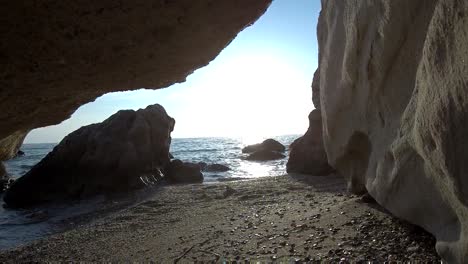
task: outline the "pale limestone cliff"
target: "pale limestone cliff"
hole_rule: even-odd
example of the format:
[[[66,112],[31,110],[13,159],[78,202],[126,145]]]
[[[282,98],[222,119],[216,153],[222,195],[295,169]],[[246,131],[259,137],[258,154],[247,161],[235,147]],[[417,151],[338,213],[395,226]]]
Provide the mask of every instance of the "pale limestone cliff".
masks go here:
[[[147,1],[143,0],[65,1],[54,0],[50,1],[9,1],[2,4],[0,30],[0,129],[0,160],[10,159],[15,152],[16,143],[21,144],[25,134],[31,129],[59,123],[67,118],[80,106],[108,92],[136,89],[144,87],[153,89],[166,87],[174,83],[184,81],[187,75],[210,62],[241,30],[255,21],[268,7],[272,0],[218,0],[214,1],[172,0]]]
[[[391,1],[323,0],[318,29],[321,107],[323,122],[324,142],[330,164],[347,178],[350,189],[359,193],[367,191],[381,204],[398,216],[423,227],[435,235],[438,241],[436,247],[441,257],[452,263],[468,263],[468,166],[466,161],[468,152],[468,56],[468,2],[461,0],[397,0]]]

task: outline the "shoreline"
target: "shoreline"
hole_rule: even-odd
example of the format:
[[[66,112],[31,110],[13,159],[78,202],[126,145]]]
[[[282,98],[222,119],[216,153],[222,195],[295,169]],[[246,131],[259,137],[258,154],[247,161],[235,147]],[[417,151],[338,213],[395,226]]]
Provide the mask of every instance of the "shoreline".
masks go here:
[[[346,261],[409,261],[441,261],[434,249],[435,239],[423,230],[390,216],[377,204],[364,203],[361,198],[346,193],[344,180],[337,175],[317,176],[285,175],[219,183],[161,186],[148,199],[128,208],[102,216],[84,225],[8,250],[0,251],[0,262],[51,261],[134,261],[191,262],[196,260],[209,261],[298,261],[317,260]]]

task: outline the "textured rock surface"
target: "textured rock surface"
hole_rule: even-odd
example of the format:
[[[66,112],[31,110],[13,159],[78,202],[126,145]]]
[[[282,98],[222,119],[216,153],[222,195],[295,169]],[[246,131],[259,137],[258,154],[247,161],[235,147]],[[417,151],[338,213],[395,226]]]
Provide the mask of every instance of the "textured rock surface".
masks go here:
[[[11,153],[16,154],[14,142],[21,142],[27,132],[32,129],[58,123],[68,118],[80,105],[92,101],[97,97],[108,92],[136,89],[143,87],[156,89],[168,86],[176,82],[182,82],[189,73],[207,64],[245,27],[252,23],[266,10],[272,0],[219,0],[215,1],[171,0],[148,1],[144,0],[100,1],[52,1],[6,1],[1,9],[0,38],[5,41],[0,42],[0,135],[0,161],[13,157]]]
[[[0,179],[2,179],[6,177],[7,175],[5,167],[3,164],[3,163],[0,162]]]
[[[309,127],[305,135],[297,139],[291,144],[289,158],[287,164],[287,172],[289,173],[293,172],[314,175],[326,175],[333,172],[333,168],[329,166],[326,153],[324,149],[322,137],[322,122],[320,110],[314,109],[309,115]]]
[[[250,153],[263,150],[282,152],[286,151],[285,150],[285,147],[279,142],[273,139],[266,139],[261,143],[247,146],[242,149],[242,153]]]
[[[185,162],[177,159],[171,161],[165,169],[165,175],[169,181],[176,183],[195,183],[202,182],[204,178],[202,173],[200,164]]]
[[[438,241],[436,247],[441,257],[452,263],[468,263],[468,166],[466,160],[468,156],[468,63],[468,2],[461,0],[367,1],[355,0],[339,1],[323,0],[318,29],[321,107],[324,127],[324,142],[330,164],[347,178],[349,188],[356,192],[368,192],[380,203],[396,215],[421,226],[435,235]]]
[[[320,86],[319,69],[314,74],[312,85],[312,99],[315,109],[309,115],[309,127],[306,133],[301,137],[297,139],[291,144],[289,158],[287,164],[287,172],[300,173],[314,175],[326,175],[335,170],[328,164],[327,156],[324,148],[322,136],[322,124],[320,100]]]
[[[101,123],[89,125],[76,130],[66,137],[39,163],[31,169],[28,173],[17,180],[6,192],[4,199],[8,205],[18,207],[26,206],[51,201],[80,198],[100,193],[128,190],[144,186],[140,176],[166,166],[169,162],[169,150],[171,139],[170,134],[174,127],[175,122],[160,105],[152,105],[138,111],[128,110],[119,111]]]

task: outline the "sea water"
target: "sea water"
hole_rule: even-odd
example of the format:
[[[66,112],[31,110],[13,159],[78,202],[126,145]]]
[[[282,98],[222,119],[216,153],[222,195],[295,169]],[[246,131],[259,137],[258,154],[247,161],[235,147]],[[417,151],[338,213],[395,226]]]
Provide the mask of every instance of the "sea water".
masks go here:
[[[17,246],[67,229],[76,227],[78,218],[85,222],[96,215],[102,215],[102,211],[113,211],[130,206],[145,198],[146,192],[135,192],[134,196],[116,197],[111,198],[100,196],[91,199],[68,204],[49,205],[45,207],[38,207],[31,209],[18,210],[6,209],[0,206],[0,250]],[[231,170],[224,172],[204,172],[204,182],[208,184],[220,181],[236,179],[248,179],[260,177],[276,176],[286,174],[286,166],[287,158],[277,160],[260,162],[248,161],[244,159],[247,155],[242,153],[242,149],[245,145],[262,142],[263,138],[176,138],[172,140],[170,151],[174,158],[190,162],[204,162],[208,164],[222,164],[228,166]],[[24,144],[20,149],[26,154],[5,162],[5,166],[10,176],[14,178],[18,178],[27,172],[54,148],[57,144]],[[286,136],[271,137],[285,145],[287,150],[289,145],[300,135],[290,135]]]

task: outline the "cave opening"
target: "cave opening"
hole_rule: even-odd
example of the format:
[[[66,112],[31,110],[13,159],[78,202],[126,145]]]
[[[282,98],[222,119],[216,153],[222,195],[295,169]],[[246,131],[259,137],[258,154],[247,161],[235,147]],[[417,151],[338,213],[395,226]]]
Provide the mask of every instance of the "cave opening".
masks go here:
[[[175,128],[171,134],[172,139],[170,152],[175,158],[197,164],[203,169],[204,182],[244,179],[258,177],[285,175],[288,146],[305,132],[309,125],[307,117],[313,107],[311,89],[312,76],[317,66],[316,26],[321,2],[305,0],[298,1],[276,0],[256,22],[242,31],[213,61],[189,75],[184,83],[177,83],[163,89],[153,89],[146,87],[136,90],[108,93],[78,108],[70,118],[56,125],[38,128],[29,132],[17,156],[4,162],[8,176],[16,182],[8,185],[6,194],[1,196],[9,206],[20,207],[65,200],[71,197],[85,202],[58,208],[48,207],[44,212],[39,209],[21,215],[4,208],[0,209],[0,215],[9,221],[21,221],[30,217],[48,219],[51,214],[57,219],[85,213],[96,208],[108,206],[108,198],[86,201],[82,195],[100,193],[118,179],[114,177],[99,179],[104,174],[117,175],[100,169],[92,173],[88,170],[84,175],[79,175],[78,170],[62,173],[68,167],[72,167],[86,159],[78,156],[66,157],[48,156],[64,149],[76,154],[82,152],[76,143],[84,145],[96,140],[89,136],[86,142],[81,142],[72,136],[77,131],[87,131],[83,127],[103,122],[120,110],[130,109],[137,110],[156,104],[162,105],[169,115],[175,119]],[[0,229],[9,237],[0,244],[0,248],[6,248],[44,236],[55,227],[48,226],[51,220],[42,225],[40,220],[37,225],[33,224],[19,230],[0,224]],[[273,138],[283,144],[272,160],[261,162],[248,161],[249,154],[244,154],[242,148],[249,144],[258,143],[267,138]],[[146,186],[158,179],[153,174],[139,177]],[[87,159],[102,150],[94,143],[86,151],[91,152]],[[113,167],[121,166],[119,159],[110,161]],[[132,204],[135,200],[125,198],[124,204]],[[62,148],[60,141],[71,145]],[[132,156],[130,151],[121,155]],[[33,184],[24,183],[31,179]],[[124,175],[123,186],[127,183]],[[53,165],[47,165],[52,160]]]
[[[243,30],[209,65],[199,69],[187,77],[186,82],[174,84],[164,89],[153,90],[149,88],[131,91],[108,93],[81,107],[68,119],[57,125],[35,129],[28,134],[21,149],[27,154],[19,159],[14,159],[6,162],[7,171],[15,177],[24,174],[68,134],[82,126],[101,122],[118,111],[124,109],[139,109],[157,103],[163,106],[169,115],[176,120],[172,138],[171,152],[178,158],[196,162],[227,163],[237,169],[228,175],[247,177],[284,174],[286,160],[266,164],[237,162],[241,148],[246,145],[260,142],[267,138],[274,138],[287,146],[307,130],[308,124],[307,116],[314,107],[311,100],[311,88],[312,76],[317,66],[317,47],[315,30],[321,3],[314,1],[302,1],[291,3],[285,0],[278,0],[273,2],[264,15],[252,25]],[[214,156],[208,152],[214,149],[228,150],[225,154],[218,153]]]

